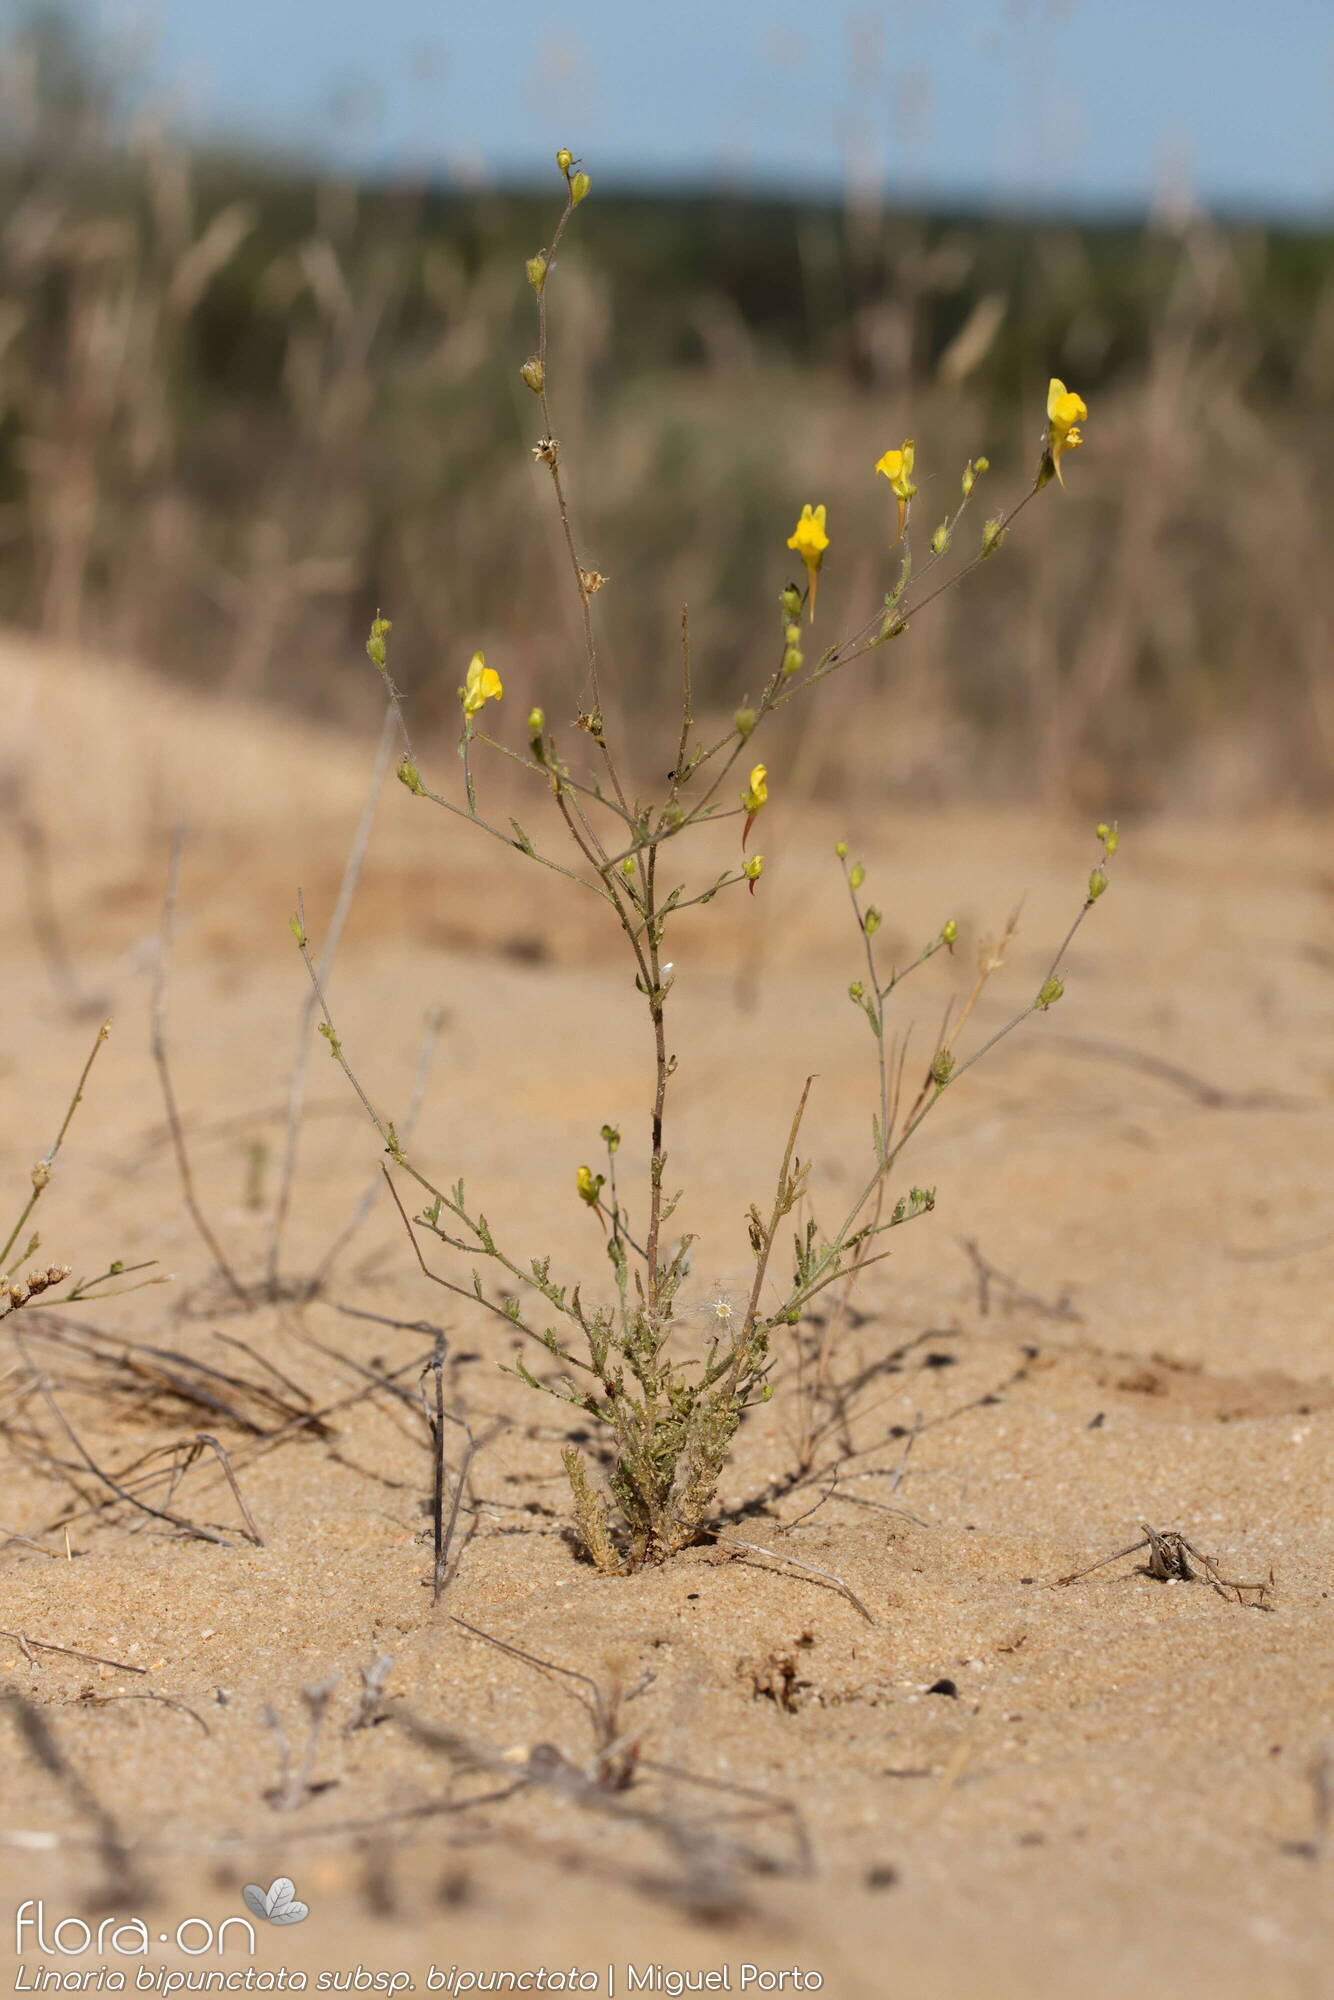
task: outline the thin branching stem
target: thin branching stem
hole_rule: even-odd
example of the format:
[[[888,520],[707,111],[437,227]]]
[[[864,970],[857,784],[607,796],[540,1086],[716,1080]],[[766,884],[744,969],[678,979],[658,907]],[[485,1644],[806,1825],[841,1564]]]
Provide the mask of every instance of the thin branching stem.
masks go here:
[[[222,1280],[239,1304],[248,1308],[249,1298],[208,1219],[198,1198],[168,1056],[166,1038],[166,1012],[171,950],[173,941],[185,829],[178,825],[173,836],[154,979],[150,1031],[151,1052],[158,1074],[170,1136],[185,1204]]]
[[[325,934],[320,963],[321,980],[327,985],[336,953],[355,898],[397,732],[397,716],[391,703],[387,708],[373,764],[370,783],[342,875],[337,899]],[[303,1008],[289,1087],[283,1159],[269,1237],[267,1273],[270,1289],[278,1287],[282,1247],[296,1173],[317,997],[312,991]]]
[[[33,1171],[31,1192],[0,1252],[0,1271],[5,1268],[9,1255],[51,1178],[54,1165],[75,1113],[82,1100],[84,1089],[98,1053],[110,1034],[111,1024],[109,1020],[101,1024],[68,1104],[59,1130],[51,1146]]]

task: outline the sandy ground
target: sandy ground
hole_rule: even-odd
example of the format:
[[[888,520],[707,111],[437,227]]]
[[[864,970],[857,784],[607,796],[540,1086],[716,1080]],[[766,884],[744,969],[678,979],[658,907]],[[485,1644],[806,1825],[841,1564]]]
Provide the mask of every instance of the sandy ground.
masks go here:
[[[717,1517],[772,1557],[715,1544],[634,1579],[598,1579],[566,1543],[560,1447],[578,1422],[500,1371],[512,1349],[494,1322],[428,1284],[381,1200],[310,1303],[230,1301],[183,1207],[148,1049],[150,983],[170,826],[188,822],[167,1032],[203,1208],[247,1283],[263,1276],[304,977],[285,927],[299,884],[319,935],[366,784],[371,748],[195,701],[120,669],[31,655],[0,649],[8,753],[27,773],[73,979],[35,946],[15,839],[4,860],[3,1181],[18,1208],[104,1010],[115,1024],[40,1209],[41,1255],[89,1272],[155,1258],[174,1283],[64,1310],[25,1308],[0,1372],[0,1679],[23,1696],[0,1721],[0,1965],[28,1991],[40,1966],[159,1979],[171,1967],[395,1975],[426,1991],[430,1968],[596,1974],[598,1991],[672,1991],[672,1972],[725,1976],[733,1990],[865,1995],[1251,1999],[1331,1992],[1334,1854],[1321,1852],[1321,1803],[1334,1789],[1330,1320],[1334,1249],[1334,922],[1327,826],[1127,826],[1113,887],[1071,952],[1067,997],[945,1098],[907,1167],[940,1201],[867,1280],[837,1353],[852,1412],[807,1483],[787,1492],[801,1420],[791,1347],[741,1436]],[[1021,936],[977,1023],[984,1034],[1027,994],[1075,906],[1093,854],[1081,829],[1026,817],[793,810],[772,777],[762,894],[682,923],[674,997],[680,1070],[669,1178],[687,1188],[679,1221],[699,1233],[692,1298],[746,1277],[745,1208],[765,1197],[801,1080],[817,1072],[808,1132],[816,1207],[829,1214],[868,1158],[872,1047],[844,991],[860,967],[830,848],[845,833],[869,866],[891,956],[958,917],[960,952],[906,995],[925,1048],[948,992],[965,986],[980,938],[1025,896]],[[425,1016],[444,1010],[415,1148],[427,1172],[468,1188],[511,1243],[596,1288],[606,1281],[601,1236],[572,1189],[604,1118],[624,1126],[623,1173],[643,1172],[645,1044],[625,970],[597,934],[594,900],[524,869],[391,783],[331,992],[341,1034],[375,1099],[398,1117],[410,1101]],[[318,1045],[282,1272],[312,1272],[376,1176],[376,1139]],[[438,1606],[428,1590],[430,1454],[421,1410],[367,1376],[388,1371],[415,1397],[431,1335],[354,1315],[445,1327],[449,1402],[483,1439],[460,1523],[458,1569]],[[1065,1588],[1054,1580],[1136,1541],[1142,1522],[1182,1532],[1232,1579],[1274,1581],[1267,1609],[1141,1574],[1137,1554]],[[142,1497],[222,1538],[207,1541],[116,1501],[87,1461],[113,1474],[206,1430],[225,1446],[263,1545],[253,1545],[210,1453]],[[161,1937],[244,1914],[241,1886],[287,1875],[308,1919],[191,1959]],[[597,1784],[593,1686],[640,1759],[628,1789]],[[148,1926],[151,1954],[68,1948],[109,1910]],[[362,1672],[385,1656],[388,1717],[357,1728]],[[334,1684],[304,1787],[310,1687]],[[24,1901],[41,1899],[45,1932],[14,1931]],[[577,1676],[546,1674],[455,1621]],[[965,1238],[1000,1272],[984,1298]]]

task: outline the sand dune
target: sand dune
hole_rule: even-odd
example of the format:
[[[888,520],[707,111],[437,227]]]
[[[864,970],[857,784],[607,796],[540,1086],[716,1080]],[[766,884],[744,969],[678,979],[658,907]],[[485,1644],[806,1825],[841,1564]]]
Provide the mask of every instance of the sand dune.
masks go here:
[[[0,650],[6,760],[46,838],[50,905],[77,979],[73,996],[34,940],[17,842],[4,867],[3,1182],[16,1209],[57,1126],[103,1003],[116,1021],[40,1209],[41,1255],[87,1272],[154,1258],[175,1282],[106,1302],[14,1315],[0,1388],[1,1669],[50,1732],[0,1727],[0,1839],[10,1904],[41,1897],[48,1917],[144,1914],[157,1967],[195,1963],[156,1939],[184,1919],[243,1915],[242,1886],[290,1875],[311,1913],[300,1926],[259,1926],[254,1966],[377,1971],[512,1967],[627,1968],[818,1970],[826,1994],[1311,2000],[1326,1990],[1334,1928],[1320,1817],[1333,1787],[1330,1282],[1334,1272],[1334,921],[1326,827],[1304,822],[1127,826],[1113,886],[1071,953],[1067,997],[945,1099],[908,1169],[940,1202],[870,1278],[837,1352],[850,1403],[817,1478],[786,1492],[798,1419],[794,1346],[779,1357],[774,1400],[747,1420],[720,1499],[736,1537],[843,1579],[871,1618],[821,1576],[731,1544],[631,1579],[598,1579],[563,1539],[565,1409],[516,1382],[494,1323],[427,1283],[382,1200],[309,1303],[285,1297],[236,1310],[183,1208],[147,1042],[149,972],[172,825],[188,828],[167,1036],[203,1208],[245,1284],[263,1278],[304,978],[285,924],[300,885],[319,933],[365,793],[374,746],[173,688],[122,665],[39,655],[12,638]],[[389,782],[331,995],[344,1041],[377,1104],[404,1115],[426,1014],[445,1014],[414,1147],[427,1172],[468,1186],[511,1241],[595,1289],[607,1283],[604,1243],[572,1186],[605,1118],[623,1125],[625,1174],[644,1170],[645,1045],[628,976],[572,888],[556,887]],[[817,1206],[846,1193],[869,1151],[870,1046],[845,990],[858,964],[830,846],[854,838],[904,952],[957,915],[960,951],[909,995],[921,1052],[984,934],[1025,896],[1021,935],[978,1032],[1024,998],[1078,900],[1091,857],[1087,830],[1015,813],[923,815],[871,800],[850,824],[787,800],[773,774],[762,893],[683,929],[674,1002],[681,1079],[670,1170],[688,1189],[678,1220],[700,1234],[692,1293],[745,1277],[747,1203],[764,1198],[800,1082],[818,1072],[808,1131]],[[282,1273],[313,1272],[377,1175],[379,1142],[318,1045]],[[438,1607],[428,1591],[430,1458],[421,1410],[366,1375],[389,1372],[414,1398],[436,1319],[449,1336],[448,1398],[486,1442],[475,1463],[455,1576]],[[1267,1600],[1141,1574],[1139,1552],[1064,1588],[1054,1581],[1140,1539],[1140,1522],[1176,1531]],[[175,1523],[117,1502],[104,1481],[206,1431],[224,1445],[263,1542],[253,1546],[211,1450],[145,1492]],[[588,1683],[636,1691],[619,1724],[645,1767],[625,1791],[598,1785]],[[392,1719],[356,1728],[361,1672],[383,1655]],[[141,1961],[38,1949],[29,1931],[6,1963],[84,1968]],[[310,1686],[336,1682],[304,1790]],[[589,1680],[546,1674],[453,1620]],[[448,745],[427,778],[458,784]]]

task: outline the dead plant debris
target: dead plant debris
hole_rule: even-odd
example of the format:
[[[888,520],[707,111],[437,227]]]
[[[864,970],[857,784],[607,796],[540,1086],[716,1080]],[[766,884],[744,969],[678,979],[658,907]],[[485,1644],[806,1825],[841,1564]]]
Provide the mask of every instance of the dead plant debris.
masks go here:
[[[1147,1560],[1136,1567],[1136,1573],[1161,1581],[1206,1582],[1219,1596],[1253,1608],[1270,1610],[1275,1581],[1273,1570],[1265,1581],[1247,1582],[1226,1578],[1212,1559],[1202,1554],[1179,1530],[1157,1530],[1141,1522],[1142,1539],[1090,1565],[1055,1580],[1055,1587],[1064,1587],[1126,1557],[1148,1550]]]

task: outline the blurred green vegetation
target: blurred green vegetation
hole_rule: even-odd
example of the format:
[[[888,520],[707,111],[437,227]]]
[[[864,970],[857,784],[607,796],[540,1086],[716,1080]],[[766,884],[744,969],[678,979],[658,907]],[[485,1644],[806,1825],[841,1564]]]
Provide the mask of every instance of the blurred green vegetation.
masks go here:
[[[623,700],[667,712],[677,687],[680,605],[689,602],[701,697],[731,708],[774,664],[777,593],[796,562],[783,545],[804,500],[827,503],[831,536],[816,641],[862,621],[897,576],[890,494],[871,468],[885,446],[917,438],[919,548],[952,505],[964,460],[986,451],[994,466],[966,533],[1024,492],[1036,465],[1048,375],[1058,372],[1088,400],[1087,444],[1017,525],[1000,558],[875,659],[873,721],[842,691],[795,738],[811,785],[863,780],[933,794],[1029,791],[1096,802],[1327,796],[1334,748],[1334,586],[1328,561],[1334,432],[1334,236],[1177,213],[1147,222],[1043,221],[702,195],[603,195],[595,180],[550,280],[551,392],[582,560],[611,578],[595,607]],[[395,619],[395,665],[421,724],[449,717],[468,655],[483,645],[518,702],[574,712],[582,651],[544,469],[533,462],[537,406],[517,374],[535,339],[523,260],[549,240],[563,192],[556,172],[545,195],[361,186],[247,158],[191,156],[143,122],[131,130],[78,51],[48,26],[46,46],[28,41],[27,113],[0,162],[0,616],[52,638],[146,658],[172,674],[333,714],[365,713],[365,629],[378,606]]]

